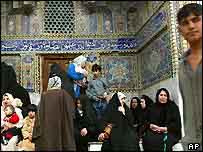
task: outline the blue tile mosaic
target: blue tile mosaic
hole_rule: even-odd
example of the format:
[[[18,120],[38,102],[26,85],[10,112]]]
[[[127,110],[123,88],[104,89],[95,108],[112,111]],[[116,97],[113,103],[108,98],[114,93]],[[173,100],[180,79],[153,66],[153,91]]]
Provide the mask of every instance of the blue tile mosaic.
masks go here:
[[[133,89],[135,86],[134,82],[133,84],[134,76],[133,78],[135,72],[134,69],[133,60],[135,60],[134,57],[130,56],[119,56],[119,58],[115,56],[106,56],[102,58],[103,60],[103,64],[104,74],[107,80],[110,87],[112,88],[129,89]]]
[[[134,38],[101,39],[100,38],[94,39],[95,38],[83,39],[77,39],[79,38],[71,39],[56,40],[42,39],[31,39],[23,40],[19,39],[13,40],[1,40],[1,51],[4,52],[12,52],[19,51],[17,52],[25,51],[29,51],[38,52],[38,51],[46,53],[47,51],[50,52],[59,52],[57,51],[64,52],[82,51],[85,50],[85,51],[92,50],[96,50],[94,51],[100,50],[123,51],[131,49],[139,49],[145,44],[158,32],[166,25],[167,21],[167,15],[166,10],[162,10],[155,15]]]
[[[151,84],[156,82],[167,77],[170,77],[172,73],[172,60],[170,48],[170,43],[169,32],[164,32],[160,37],[155,40],[146,48],[145,48],[141,54],[141,68],[142,70],[141,74],[142,80],[142,84],[145,86],[151,85]]]
[[[65,51],[63,52],[69,51],[73,51],[92,50],[121,50],[132,49],[136,49],[136,43],[135,39],[130,38],[124,38],[122,39],[80,39],[60,40],[9,40],[1,41],[1,51],[37,51],[45,51],[43,52],[50,51]]]

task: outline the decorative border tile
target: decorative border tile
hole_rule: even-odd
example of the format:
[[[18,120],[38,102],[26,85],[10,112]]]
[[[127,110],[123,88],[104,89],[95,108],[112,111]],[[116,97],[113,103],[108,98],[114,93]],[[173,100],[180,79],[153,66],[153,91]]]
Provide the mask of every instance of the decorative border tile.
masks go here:
[[[42,51],[46,53],[49,52],[59,52],[57,51],[65,52],[74,51],[93,50],[119,50],[136,49],[137,45],[137,44],[134,38],[122,38],[118,39],[81,39],[51,40],[9,40],[1,41],[1,51],[4,52],[13,52],[17,51],[22,52],[28,51],[29,52],[35,52]]]
[[[35,39],[31,38],[22,40],[18,38],[14,40],[10,40],[6,39],[1,41],[1,49],[2,53],[21,52],[32,52],[49,53],[68,52],[91,51],[98,52],[99,50],[106,51],[122,51],[137,50],[139,49],[149,41],[162,29],[166,26],[167,20],[167,10],[165,7],[162,9],[149,20],[149,21],[139,33],[139,34],[134,37],[129,35],[130,37],[127,38],[123,37],[119,38],[118,39],[119,35],[118,33],[117,38],[110,38],[111,37],[115,37],[116,35],[117,34],[107,35],[95,35],[91,37],[91,35],[87,35],[85,36],[89,38],[81,39],[82,35],[73,35],[71,36],[75,38],[67,38],[63,37],[66,35],[54,35],[48,35],[43,38],[36,37]],[[54,37],[53,38],[52,40],[47,39],[47,37],[50,38]],[[102,39],[101,37],[109,37],[108,39],[106,38]],[[101,38],[96,38],[96,37],[100,37]],[[126,36],[128,35],[127,33]],[[39,36],[42,37],[44,36]]]
[[[147,43],[165,27],[166,27],[166,26],[168,22],[168,7],[165,3],[164,7],[162,7],[160,11],[159,11],[154,15],[152,17],[141,30],[140,32],[139,30],[137,37],[136,35],[136,40],[137,44],[140,44],[137,49],[139,49],[145,45]]]

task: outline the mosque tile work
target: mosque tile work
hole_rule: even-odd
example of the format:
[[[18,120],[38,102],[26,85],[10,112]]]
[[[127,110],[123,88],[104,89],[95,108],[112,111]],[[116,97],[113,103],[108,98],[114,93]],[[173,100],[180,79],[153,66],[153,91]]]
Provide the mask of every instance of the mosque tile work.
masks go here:
[[[4,55],[9,54],[28,54],[25,56],[21,55],[21,56],[16,55],[12,58],[19,58],[19,65],[18,69],[22,68],[24,72],[20,73],[23,85],[25,87],[30,91],[35,91],[40,89],[34,85],[41,80],[36,78],[37,73],[39,74],[35,68],[33,71],[25,70],[34,65],[36,67],[37,58],[33,57],[33,54],[37,53],[41,54],[52,53],[72,53],[91,52],[96,53],[109,52],[136,52],[144,48],[139,55],[141,59],[140,73],[142,78],[139,83],[141,83],[143,87],[148,86],[162,79],[170,76],[172,66],[171,65],[171,56],[168,36],[167,32],[161,32],[167,27],[168,17],[168,11],[166,5],[164,5],[147,20],[146,24],[136,33],[127,36],[122,33],[115,33],[115,26],[111,26],[110,30],[114,31],[106,34],[96,32],[101,27],[98,27],[101,20],[93,15],[92,17],[95,22],[98,22],[98,26],[95,26],[90,33],[95,33],[95,35],[87,35],[87,33],[71,35],[45,35],[38,33],[39,35],[27,35],[27,39],[25,35],[17,35],[12,38],[3,37],[1,41],[1,51]],[[108,81],[111,87],[125,90],[132,89],[136,89],[138,78],[135,74],[139,67],[134,65],[135,56],[117,56],[105,55],[101,61]],[[89,62],[94,62],[95,58],[91,57]],[[26,77],[31,77],[31,81],[27,81]],[[156,46],[160,46],[160,49],[156,50]],[[30,32],[28,28],[26,32]],[[157,39],[156,35],[160,35]],[[147,64],[144,63],[147,59]],[[161,4],[156,3],[157,6]],[[93,24],[89,24],[91,27]],[[11,57],[9,56],[7,60]],[[32,30],[30,30],[31,34]]]

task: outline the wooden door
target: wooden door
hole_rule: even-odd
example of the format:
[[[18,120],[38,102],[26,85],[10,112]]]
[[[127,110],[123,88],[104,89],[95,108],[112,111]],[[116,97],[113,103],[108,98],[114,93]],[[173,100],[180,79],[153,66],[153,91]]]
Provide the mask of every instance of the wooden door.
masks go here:
[[[66,69],[70,61],[74,59],[74,58],[79,55],[72,55],[74,54],[68,55],[55,54],[53,55],[43,55],[42,58],[42,78],[41,76],[42,91],[46,91],[47,89],[48,83],[48,79],[50,70],[50,66],[55,63],[59,64],[64,71],[66,71]]]

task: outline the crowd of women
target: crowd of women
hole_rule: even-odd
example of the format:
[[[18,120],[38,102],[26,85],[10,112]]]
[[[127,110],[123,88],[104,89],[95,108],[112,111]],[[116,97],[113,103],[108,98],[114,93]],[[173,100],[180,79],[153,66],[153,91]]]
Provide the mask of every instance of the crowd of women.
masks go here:
[[[2,98],[1,115],[1,148],[6,151],[11,150],[15,151],[18,146],[18,150],[51,150],[88,151],[88,142],[99,141],[102,143],[101,151],[140,151],[139,141],[141,142],[145,151],[151,150],[160,151],[171,151],[173,146],[181,139],[181,123],[179,109],[175,102],[170,99],[170,94],[168,90],[164,88],[157,90],[156,96],[154,101],[146,95],[139,97],[133,97],[130,102],[130,106],[127,105],[127,99],[125,94],[121,92],[110,93],[107,81],[101,75],[101,66],[96,64],[92,66],[93,78],[87,81],[87,77],[88,73],[85,69],[86,58],[83,56],[79,56],[70,63],[65,72],[61,70],[60,65],[56,64],[52,65],[50,71],[47,91],[43,92],[38,107],[30,103],[29,95],[28,98],[25,92],[23,96],[16,95],[17,90],[22,87],[16,81],[16,76],[14,70],[12,78],[16,82],[10,85],[8,80],[4,82],[4,87],[1,91]],[[12,67],[2,63],[2,68],[6,73],[6,69],[10,74]],[[7,114],[7,107],[15,107],[10,109],[11,113]],[[15,86],[16,90],[11,87]]]

